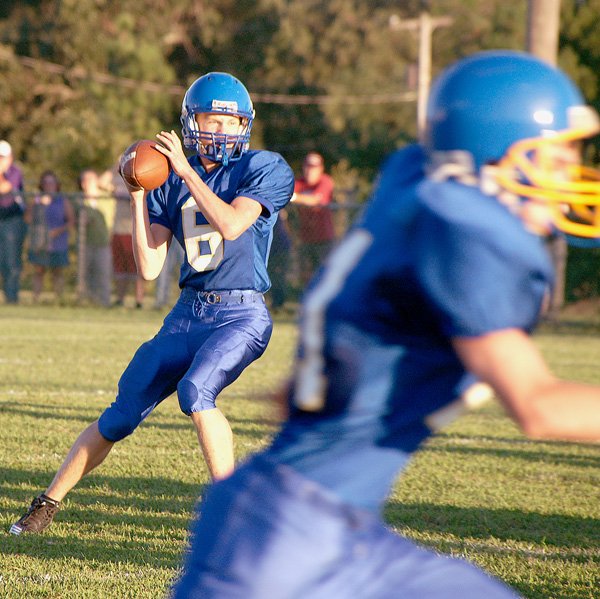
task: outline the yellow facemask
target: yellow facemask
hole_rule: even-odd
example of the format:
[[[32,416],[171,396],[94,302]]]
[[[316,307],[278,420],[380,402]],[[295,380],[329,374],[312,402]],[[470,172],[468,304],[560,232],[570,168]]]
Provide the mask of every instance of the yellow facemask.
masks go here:
[[[600,171],[574,162],[557,165],[557,158],[568,145],[590,137],[600,131],[600,124],[594,110],[588,112],[580,112],[576,128],[570,129],[544,137],[520,140],[512,145],[495,169],[497,182],[504,189],[523,198],[529,198],[546,204],[557,229],[571,235],[589,238],[600,238]]]

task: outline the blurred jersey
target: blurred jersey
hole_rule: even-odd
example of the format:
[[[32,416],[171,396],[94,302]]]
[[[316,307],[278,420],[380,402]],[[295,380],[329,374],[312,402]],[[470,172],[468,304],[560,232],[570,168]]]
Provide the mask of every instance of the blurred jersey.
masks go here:
[[[148,210],[151,223],[158,223],[171,230],[185,252],[179,283],[181,287],[190,287],[200,291],[243,289],[250,289],[265,292],[270,286],[266,265],[272,238],[272,230],[278,212],[289,200],[293,191],[294,178],[290,167],[279,154],[266,151],[248,151],[238,161],[232,162],[227,166],[219,166],[207,173],[197,156],[190,157],[189,162],[204,182],[220,199],[229,204],[238,196],[248,197],[260,203],[263,209],[258,220],[235,240],[224,240],[219,232],[215,231],[203,215],[182,179],[173,172],[162,186],[148,194]]]
[[[398,473],[418,446],[431,434],[430,418],[459,397],[472,381],[453,350],[450,338],[477,336],[513,327],[530,332],[538,321],[543,301],[553,282],[552,268],[541,239],[526,231],[521,221],[494,197],[451,180],[436,182],[424,176],[424,155],[417,145],[392,154],[382,171],[376,191],[362,218],[330,257],[309,291],[303,306],[300,353],[290,403],[291,416],[267,453],[277,462],[287,464],[302,475],[322,485],[353,506],[374,510],[384,501]]]

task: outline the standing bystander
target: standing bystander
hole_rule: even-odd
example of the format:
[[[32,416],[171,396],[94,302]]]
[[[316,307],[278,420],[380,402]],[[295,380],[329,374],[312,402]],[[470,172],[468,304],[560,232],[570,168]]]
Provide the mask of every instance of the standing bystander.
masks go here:
[[[12,148],[8,141],[0,139],[0,272],[3,282],[3,289],[6,303],[15,304],[19,302],[20,279],[22,267],[22,257],[26,228],[24,220],[24,212],[25,208],[22,195],[24,188],[22,171],[14,162]]]
[[[84,255],[83,274],[85,282],[84,289],[85,297],[90,299],[94,302],[106,307],[110,306],[112,281],[112,257],[110,245],[110,233],[114,220],[115,200],[108,192],[101,190],[98,172],[88,168],[81,172],[79,178],[79,186],[83,194],[79,217],[84,219],[84,238],[80,240],[80,247]]]
[[[299,237],[300,245],[299,249],[301,282],[305,286],[330,250],[335,239],[335,231],[331,204],[333,200],[334,181],[325,171],[323,155],[313,151],[308,153],[303,161],[302,176],[296,180],[293,201],[298,207],[299,229]]]
[[[75,221],[74,210],[70,202],[64,195],[60,194],[60,183],[54,171],[47,170],[41,175],[39,185],[39,192],[27,207],[25,215],[25,220],[29,227],[29,249],[28,258],[34,269],[32,286],[34,303],[38,301],[43,288],[44,275],[49,269],[56,299],[61,302],[64,289],[64,272],[69,263],[68,250],[70,232],[74,231]]]
[[[133,224],[128,189],[117,171],[108,170],[100,176],[101,188],[108,194],[112,194],[115,199],[115,211],[110,243],[111,247],[116,299],[113,306],[124,306],[128,288],[133,284],[134,292],[135,307],[139,309],[143,307],[145,288],[145,281],[137,271],[133,250],[133,241],[132,232]]]

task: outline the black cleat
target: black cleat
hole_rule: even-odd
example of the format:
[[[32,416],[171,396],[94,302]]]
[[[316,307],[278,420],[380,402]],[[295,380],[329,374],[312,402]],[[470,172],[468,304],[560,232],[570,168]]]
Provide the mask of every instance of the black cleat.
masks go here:
[[[9,529],[10,534],[17,535],[24,533],[40,533],[52,523],[54,517],[60,508],[60,502],[52,499],[43,494],[41,494],[33,500],[27,512],[16,522]]]

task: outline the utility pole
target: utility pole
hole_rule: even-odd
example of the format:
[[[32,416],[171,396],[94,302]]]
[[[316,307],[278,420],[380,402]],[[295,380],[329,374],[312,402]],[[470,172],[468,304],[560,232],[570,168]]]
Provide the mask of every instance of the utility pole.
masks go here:
[[[432,36],[435,29],[439,27],[445,27],[451,25],[454,19],[446,16],[438,17],[432,17],[428,10],[424,8],[417,19],[402,20],[396,14],[390,18],[389,27],[393,30],[407,30],[418,31],[419,38],[418,53],[418,80],[417,103],[417,124],[419,141],[422,141],[425,128],[426,110],[431,80],[432,62]]]
[[[539,58],[553,65],[557,64],[558,44],[558,40],[560,25],[560,4],[561,0],[529,0],[527,42],[527,50]]]
[[[527,48],[528,52],[553,65],[557,64],[559,30],[560,26],[560,0],[529,0],[528,13]],[[549,242],[548,247],[553,260],[556,277],[555,287],[550,304],[550,314],[554,315],[562,308],[564,301],[566,284],[567,244],[563,236],[555,238]]]

